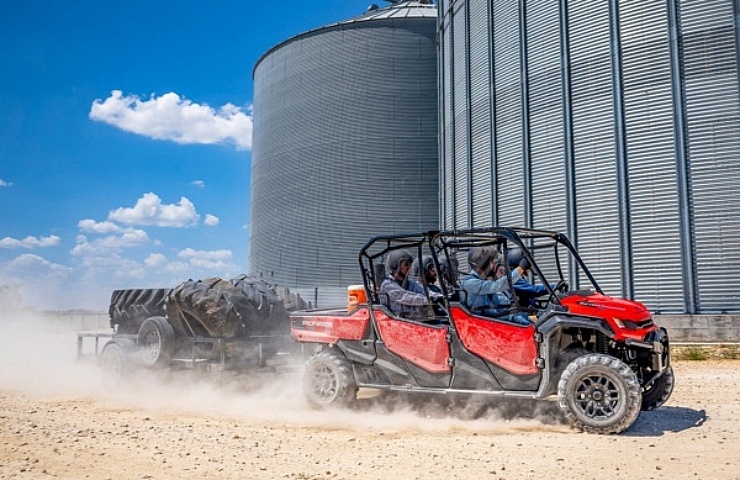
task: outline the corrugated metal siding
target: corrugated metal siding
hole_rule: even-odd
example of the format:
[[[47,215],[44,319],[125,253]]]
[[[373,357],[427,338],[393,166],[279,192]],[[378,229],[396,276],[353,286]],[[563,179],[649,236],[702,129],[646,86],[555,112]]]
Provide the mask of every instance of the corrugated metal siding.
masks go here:
[[[673,108],[666,0],[630,0],[620,2],[620,13],[625,111],[629,180],[635,297],[661,311],[680,311],[683,307],[683,286],[682,282],[680,233],[676,171],[676,147],[673,128]],[[655,230],[660,225],[660,234]]]
[[[471,155],[474,160],[472,164],[472,222],[474,226],[488,226],[492,225],[492,148],[491,114],[492,110],[491,79],[491,57],[490,18],[487,2],[470,2],[470,26],[469,45],[470,67],[471,109],[470,115],[471,123]]]
[[[454,140],[455,144],[454,155],[455,199],[455,227],[460,228],[470,227],[468,220],[471,207],[469,201],[470,164],[469,153],[470,144],[469,137],[468,104],[469,100],[468,91],[467,40],[465,2],[458,2],[453,7],[453,24],[452,28],[453,42],[453,72],[454,132]]]
[[[621,295],[621,280],[619,254],[619,238],[615,160],[616,156],[614,114],[610,56],[609,18],[607,2],[596,0],[579,0],[568,2],[570,25],[572,88],[578,243],[579,252],[589,265],[603,290],[615,295]]]
[[[370,236],[382,233],[415,231],[438,227],[437,73],[434,17],[368,21],[324,29],[278,47],[262,58],[255,71],[255,90],[251,204],[250,271],[296,289],[313,298],[313,287],[319,286],[319,304],[346,302],[346,286],[360,281],[357,263],[358,250]]]
[[[738,69],[735,45],[732,1],[726,0],[680,1],[681,38],[685,86],[694,227],[700,310],[709,312],[726,311],[740,312],[740,205],[740,160],[740,100],[738,96]]]
[[[567,225],[565,171],[564,130],[564,110],[562,85],[559,4],[550,0],[537,0],[527,2],[527,55],[529,91],[529,112],[532,202],[532,227],[566,231]],[[544,271],[552,273],[555,269],[554,258],[543,258],[539,256],[538,263]]]
[[[559,3],[549,0],[527,1],[527,22],[530,123],[530,134],[533,216],[533,227],[565,231],[567,227],[566,222],[566,203],[565,166],[562,86],[560,52]]]
[[[454,148],[454,118],[451,99],[453,95],[440,94],[439,98],[442,105],[443,118],[441,123],[443,127],[439,134],[443,141],[443,151],[442,160],[444,168],[443,184],[446,200],[442,214],[444,229],[454,228],[454,214],[456,202],[454,167],[455,163]],[[452,38],[451,17],[447,16],[444,20],[443,29],[441,36],[441,51],[445,58],[451,60],[447,62],[440,62],[442,74],[441,79],[443,92],[452,92],[452,76],[453,72],[452,63]]]
[[[445,82],[440,89],[443,103],[463,98],[462,89],[470,89],[470,124],[446,122],[445,141],[469,139],[474,223],[486,218],[493,205],[500,224],[524,224],[523,179],[525,152],[522,108],[528,99],[533,221],[535,227],[567,231],[568,193],[575,196],[573,221],[579,249],[606,293],[617,295],[630,290],[651,309],[669,314],[699,305],[693,313],[740,312],[740,195],[740,88],[738,84],[736,0],[621,0],[566,0],[570,46],[569,79],[561,79],[557,1],[533,0],[526,1],[527,78],[521,78],[519,1],[470,1],[467,13],[464,0],[440,2],[441,36],[451,38],[448,6],[455,3],[455,28],[465,28],[460,16],[469,15],[470,42],[466,52],[441,48],[440,69],[455,69],[455,83]],[[572,112],[575,183],[572,192],[567,192],[565,126],[568,112]],[[675,2],[679,11],[679,68],[671,64],[668,10]],[[464,166],[457,149],[453,159],[445,146],[444,173],[453,175]],[[463,207],[468,191],[445,191],[445,199],[456,205],[458,216],[468,214]],[[486,118],[484,92],[488,82],[493,82],[493,114]],[[625,196],[625,223],[620,225],[619,180],[626,180]],[[620,255],[620,232],[631,232],[629,254]],[[612,58],[610,33],[617,34],[622,56]],[[492,201],[485,199],[486,183],[495,179]],[[610,24],[609,4],[617,6],[618,20]],[[622,285],[623,268],[631,271],[632,284]],[[458,70],[469,61],[468,82],[462,79]],[[565,104],[564,86],[570,85],[571,105]],[[493,26],[493,39],[487,52],[487,28]],[[619,147],[624,147],[625,164],[618,163]],[[624,179],[617,178],[618,165],[626,167]],[[529,98],[521,98],[522,84],[528,86]],[[486,129],[494,136],[490,147],[485,138]],[[614,76],[613,66],[621,64],[620,78]],[[689,173],[680,178],[685,158]],[[680,137],[685,133],[687,141],[684,151]],[[487,56],[491,64],[488,72],[483,62]],[[687,195],[682,195],[684,181],[688,181]],[[692,223],[683,229],[681,217]],[[691,294],[697,284],[698,300]]]
[[[499,209],[498,214],[498,225],[524,225],[523,177],[522,112],[519,39],[519,14],[517,2],[493,2],[493,37],[496,106],[495,110],[496,134],[496,164],[498,185],[494,186]]]

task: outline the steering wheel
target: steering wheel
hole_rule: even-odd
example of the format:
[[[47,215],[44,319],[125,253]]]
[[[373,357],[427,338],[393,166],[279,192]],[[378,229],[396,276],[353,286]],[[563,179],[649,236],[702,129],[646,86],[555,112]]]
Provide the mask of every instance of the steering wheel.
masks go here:
[[[557,292],[564,293],[568,291],[569,290],[569,286],[566,280],[562,279],[555,285],[554,290]]]
[[[548,297],[548,302],[554,302],[557,297],[557,293],[564,293],[569,290],[569,286],[566,280],[562,279],[558,281],[558,282],[553,289],[553,293]]]

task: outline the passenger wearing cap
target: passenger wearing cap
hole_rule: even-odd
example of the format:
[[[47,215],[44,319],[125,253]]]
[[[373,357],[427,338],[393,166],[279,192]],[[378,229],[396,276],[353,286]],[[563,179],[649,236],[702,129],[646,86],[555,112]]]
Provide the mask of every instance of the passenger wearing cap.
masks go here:
[[[382,283],[380,290],[381,301],[395,314],[402,317],[417,320],[424,320],[428,318],[430,301],[436,301],[442,298],[441,294],[431,291],[428,298],[422,285],[408,277],[412,262],[412,255],[405,250],[395,250],[389,253],[386,263],[386,268],[389,273]]]
[[[505,320],[522,325],[530,325],[531,321],[524,312],[512,312],[513,296],[502,262],[496,263],[496,252],[492,247],[474,247],[469,251],[468,260],[472,271],[463,277],[461,284],[464,294],[464,303],[473,313]],[[511,273],[511,283],[514,284],[524,277],[526,270],[521,264]],[[490,279],[496,276],[499,266],[503,267],[502,275],[496,279]]]

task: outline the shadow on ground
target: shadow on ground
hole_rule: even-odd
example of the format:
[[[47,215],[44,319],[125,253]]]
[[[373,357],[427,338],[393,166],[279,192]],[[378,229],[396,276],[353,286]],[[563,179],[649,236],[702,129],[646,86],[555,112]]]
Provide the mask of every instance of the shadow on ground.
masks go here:
[[[419,416],[430,418],[452,417],[467,420],[486,418],[510,420],[523,419],[532,419],[547,425],[566,425],[567,423],[556,401],[505,398],[489,399],[478,397],[427,395],[411,395],[386,393],[375,397],[359,399],[353,408],[362,411],[380,411],[386,413],[402,410],[415,412]],[[655,410],[642,412],[636,421],[624,434],[634,436],[661,436],[668,432],[676,433],[695,428],[700,428],[708,419],[706,411],[676,406],[664,406]]]
[[[708,418],[705,410],[695,410],[690,408],[673,406],[664,406],[655,410],[646,412],[642,412],[636,421],[625,434],[635,436],[661,436],[668,432],[676,433],[695,428],[699,428],[706,422]]]

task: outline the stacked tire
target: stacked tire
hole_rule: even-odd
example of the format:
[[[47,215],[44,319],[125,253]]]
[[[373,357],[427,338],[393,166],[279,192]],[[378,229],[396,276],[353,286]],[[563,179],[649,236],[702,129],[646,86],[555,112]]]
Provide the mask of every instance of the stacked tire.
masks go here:
[[[179,340],[192,337],[212,337],[241,339],[268,338],[274,348],[289,341],[291,311],[307,309],[311,306],[297,294],[284,287],[273,285],[253,276],[242,275],[229,280],[211,278],[200,280],[187,280],[173,289],[153,289],[119,290],[113,292],[110,308],[111,326],[115,328],[118,334],[136,334],[139,347],[139,362],[149,367],[165,367],[177,353]]]
[[[130,290],[115,290],[112,295],[109,309],[110,325],[120,334],[135,334],[147,318],[158,316],[164,316],[166,311],[165,300],[171,289],[132,289]]]

